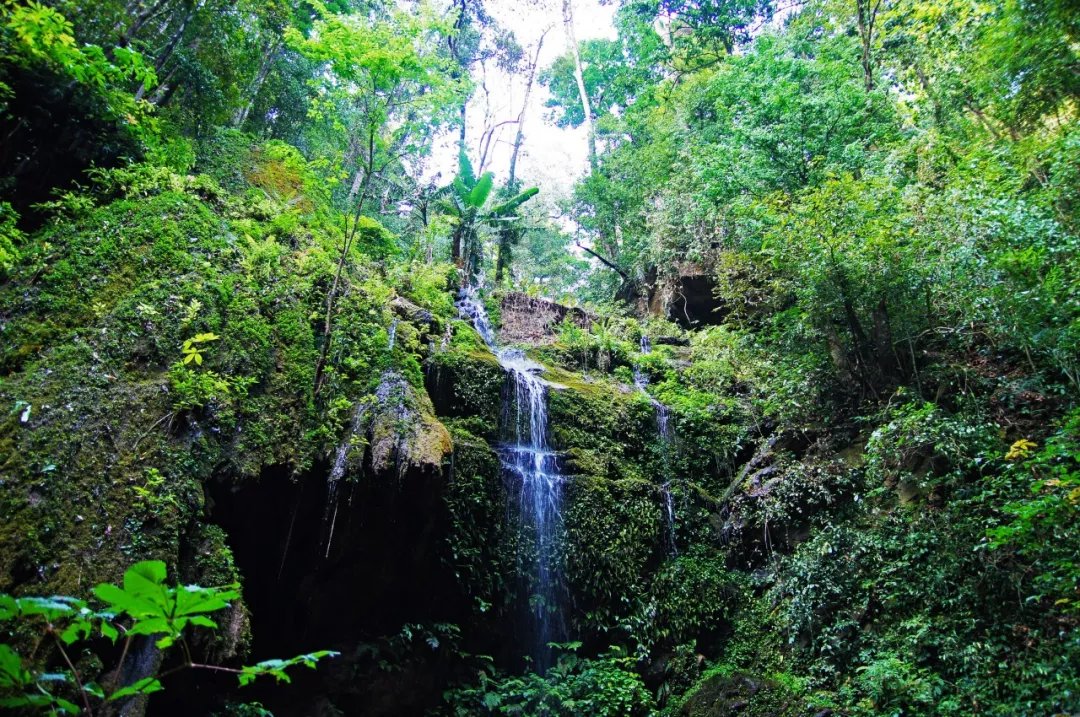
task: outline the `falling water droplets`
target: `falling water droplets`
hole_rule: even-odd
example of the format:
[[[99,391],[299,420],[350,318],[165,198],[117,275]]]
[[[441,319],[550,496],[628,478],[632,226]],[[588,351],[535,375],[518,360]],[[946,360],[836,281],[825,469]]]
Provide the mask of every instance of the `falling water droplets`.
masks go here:
[[[392,321],[390,326],[388,330],[388,350],[392,351],[395,345],[396,333],[398,325],[398,319],[396,318],[392,320]]]
[[[518,494],[521,525],[534,549],[527,557],[531,562],[532,581],[529,609],[532,624],[533,658],[535,667],[542,672],[551,663],[549,643],[563,638],[562,606],[565,590],[558,539],[562,532],[562,487],[565,479],[559,469],[557,453],[550,448],[548,441],[547,393],[552,384],[541,377],[543,366],[529,359],[521,349],[497,347],[493,330],[483,305],[473,290],[461,292],[457,306],[461,315],[470,320],[509,377],[509,390],[503,408],[503,442],[498,451],[503,471],[513,482]]]

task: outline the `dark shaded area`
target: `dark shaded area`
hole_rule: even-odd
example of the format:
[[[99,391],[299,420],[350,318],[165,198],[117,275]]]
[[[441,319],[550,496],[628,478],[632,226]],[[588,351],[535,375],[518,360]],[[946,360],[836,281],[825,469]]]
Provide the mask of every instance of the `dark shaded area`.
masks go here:
[[[282,469],[267,469],[258,481],[235,485],[224,479],[207,485],[212,520],[225,529],[244,583],[243,592],[251,613],[253,649],[245,664],[323,649],[339,650],[341,656],[323,662],[317,671],[294,668],[292,685],[277,685],[267,679],[238,692],[235,677],[188,673],[167,686],[166,696],[150,705],[154,715],[208,714],[227,697],[241,702],[259,701],[278,716],[336,714],[397,715],[421,714],[440,700],[455,656],[448,646],[433,647],[423,639],[397,640],[403,626],[462,622],[470,610],[443,558],[447,520],[437,476],[414,470],[400,477],[364,475],[339,486],[336,502],[328,500],[326,465],[294,480]],[[377,662],[391,656],[394,670],[381,670]]]
[[[34,229],[41,222],[31,205],[53,199],[57,192],[70,187],[84,177],[85,170],[92,166],[113,167],[123,158],[137,156],[139,147],[125,127],[109,116],[100,98],[74,82],[43,67],[27,68],[9,65],[0,68],[0,78],[11,87],[12,93],[4,113],[0,115],[0,196],[22,214],[24,229]]]
[[[667,311],[667,318],[678,323],[685,328],[691,328],[703,325],[718,325],[723,323],[725,314],[718,310],[723,306],[715,296],[715,281],[710,275],[702,274],[700,275],[686,275],[678,278],[676,288]]]

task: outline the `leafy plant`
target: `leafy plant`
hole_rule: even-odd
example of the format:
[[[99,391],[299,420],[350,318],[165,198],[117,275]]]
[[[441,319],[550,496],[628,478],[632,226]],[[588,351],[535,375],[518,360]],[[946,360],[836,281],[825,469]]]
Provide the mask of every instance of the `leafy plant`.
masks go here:
[[[202,352],[204,348],[203,344],[218,340],[220,337],[212,333],[201,333],[184,341],[182,351],[184,357],[182,361],[185,365],[193,362],[197,365],[202,365],[203,361],[203,356]]]
[[[218,629],[212,614],[230,608],[230,602],[239,598],[238,585],[212,588],[167,585],[165,563],[158,561],[144,561],[131,566],[124,574],[122,585],[100,584],[92,591],[103,608],[92,608],[87,601],[67,596],[39,597],[15,597],[0,593],[0,622],[15,621],[22,629],[36,628],[44,641],[51,642],[62,664],[60,671],[48,670],[48,665],[22,658],[10,645],[0,643],[0,707],[28,709],[57,714],[79,714],[81,709],[71,700],[79,700],[83,714],[96,715],[105,705],[138,695],[147,695],[164,689],[162,679],[183,669],[198,669],[235,674],[241,687],[261,676],[269,676],[280,682],[289,682],[288,668],[299,665],[314,668],[319,660],[338,654],[331,651],[319,651],[285,659],[275,659],[237,668],[197,663],[187,638],[192,628]],[[146,676],[126,685],[117,683],[135,637],[151,637],[159,650],[180,647],[180,664],[160,674]],[[75,665],[73,646],[97,637],[123,642],[121,657],[112,677],[98,683]]]
[[[459,153],[459,173],[446,190],[450,198],[441,204],[443,210],[456,220],[452,241],[452,259],[472,277],[479,271],[482,261],[482,248],[479,230],[482,226],[496,227],[503,235],[499,251],[507,253],[500,257],[500,266],[504,266],[509,259],[509,246],[514,242],[509,233],[513,224],[520,221],[515,212],[519,207],[537,194],[540,189],[532,187],[506,199],[501,203],[489,209],[485,209],[494,186],[494,173],[488,172],[476,177],[470,160],[463,147]]]
[[[653,699],[634,669],[635,659],[614,647],[594,660],[577,656],[581,642],[551,644],[562,652],[556,664],[544,676],[533,672],[518,676],[493,676],[482,670],[478,684],[446,692],[444,696],[449,706],[448,713],[461,717],[468,715],[485,714],[536,716],[643,717],[653,712]]]

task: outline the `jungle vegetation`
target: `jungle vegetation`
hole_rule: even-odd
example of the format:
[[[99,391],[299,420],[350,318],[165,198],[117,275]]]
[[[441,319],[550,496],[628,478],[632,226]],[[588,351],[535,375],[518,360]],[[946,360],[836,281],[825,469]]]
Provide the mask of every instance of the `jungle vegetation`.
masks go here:
[[[615,0],[615,38],[576,40],[574,0],[542,6],[554,27],[529,46],[492,15],[493,0],[0,0],[0,706],[29,714],[408,715],[1069,715],[1080,711],[1080,7],[1072,0]],[[532,549],[511,518],[514,490],[499,469],[509,400],[500,363],[454,305],[463,288],[479,292],[503,338],[544,367],[552,447],[567,478],[559,539],[567,601],[552,667],[540,672],[520,648],[518,618],[531,598],[520,557]],[[508,175],[492,169],[498,118],[467,126],[490,67],[522,80],[553,125],[585,132],[588,166],[566,194],[517,174],[530,129],[516,113]],[[455,140],[452,177],[432,171],[445,138]],[[568,49],[540,67],[541,45],[559,34]]]

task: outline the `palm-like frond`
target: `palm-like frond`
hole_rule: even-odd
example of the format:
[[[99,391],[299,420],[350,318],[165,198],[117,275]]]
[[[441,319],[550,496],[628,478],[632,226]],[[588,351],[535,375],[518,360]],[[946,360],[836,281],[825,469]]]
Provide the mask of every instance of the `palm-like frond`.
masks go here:
[[[476,183],[469,195],[468,204],[477,209],[481,209],[487,201],[493,187],[494,177],[493,173],[489,172],[485,172]]]
[[[469,204],[469,198],[472,187],[466,185],[460,177],[453,179],[452,187],[458,198],[462,204]]]
[[[476,185],[477,181],[472,165],[464,149],[462,147],[459,152],[459,166],[458,177],[465,186],[471,189]]]
[[[539,189],[535,187],[527,189],[503,203],[493,208],[489,213],[493,217],[501,218],[505,217],[513,212],[519,207],[534,196],[539,193]]]

